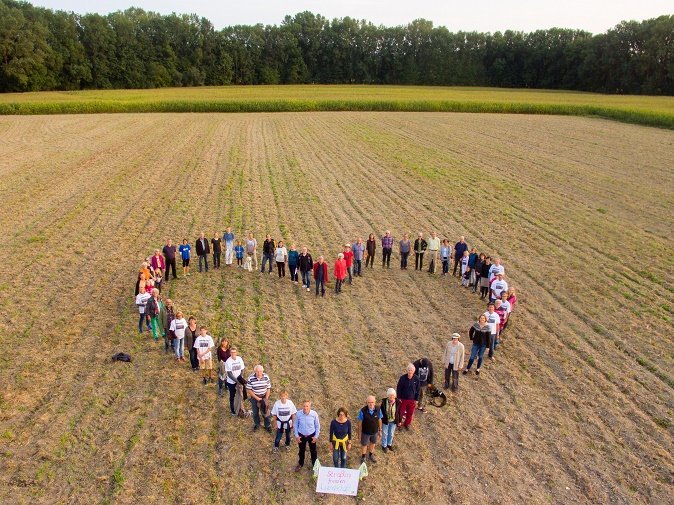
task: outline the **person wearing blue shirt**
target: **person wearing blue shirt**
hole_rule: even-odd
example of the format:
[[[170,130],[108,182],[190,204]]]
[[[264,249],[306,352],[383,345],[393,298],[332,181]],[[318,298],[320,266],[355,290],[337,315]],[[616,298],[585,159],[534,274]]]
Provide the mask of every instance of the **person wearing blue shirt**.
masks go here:
[[[189,275],[189,266],[191,254],[191,246],[188,242],[187,239],[183,239],[182,243],[179,247],[179,251],[182,260],[183,274],[187,276]]]
[[[308,442],[311,455],[312,469],[317,457],[317,441],[320,434],[320,423],[318,415],[315,411],[311,409],[311,401],[306,399],[303,403],[303,409],[297,412],[294,428],[294,434],[299,447],[299,460],[294,472],[299,472],[304,465],[306,446]]]
[[[372,463],[376,463],[374,452],[378,439],[381,435],[382,431],[382,414],[380,408],[377,406],[376,397],[371,395],[367,397],[366,406],[359,410],[358,419],[359,436],[361,445],[361,463],[365,462],[367,456],[369,451],[369,459]]]
[[[243,267],[244,248],[239,239],[235,248],[234,248],[238,267]]]
[[[465,237],[461,236],[459,240],[454,247],[454,257],[453,276],[455,276],[457,271],[457,267],[458,267],[464,254],[464,252],[468,250],[468,245],[465,241]],[[461,277],[461,273],[459,269],[459,277]]]
[[[223,240],[225,243],[225,262],[227,266],[231,266],[233,262],[234,242],[235,237],[233,231],[232,233],[231,227],[228,227],[223,235]]]
[[[291,245],[287,255],[288,266],[290,271],[290,280],[296,284],[298,284],[298,274],[299,254],[294,243]]]

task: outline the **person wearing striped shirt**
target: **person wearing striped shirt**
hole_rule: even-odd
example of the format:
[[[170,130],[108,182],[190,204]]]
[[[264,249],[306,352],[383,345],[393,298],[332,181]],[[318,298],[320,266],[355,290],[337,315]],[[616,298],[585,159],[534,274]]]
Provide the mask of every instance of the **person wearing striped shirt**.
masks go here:
[[[271,433],[271,416],[270,412],[271,408],[269,404],[269,397],[271,390],[271,382],[269,376],[265,373],[262,365],[259,364],[254,367],[254,373],[247,379],[246,388],[251,402],[254,425],[253,430],[255,431],[259,429],[260,423],[260,412],[264,419],[264,424],[265,430]]]

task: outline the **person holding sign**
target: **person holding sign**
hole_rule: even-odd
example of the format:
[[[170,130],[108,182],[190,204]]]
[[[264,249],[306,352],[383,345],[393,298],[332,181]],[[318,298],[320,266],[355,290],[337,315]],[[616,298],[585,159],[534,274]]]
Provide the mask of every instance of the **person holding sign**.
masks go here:
[[[378,438],[382,433],[382,414],[380,409],[376,404],[376,400],[375,396],[371,395],[367,397],[366,406],[361,409],[358,414],[358,418],[359,436],[361,444],[361,463],[365,462],[366,455],[372,463],[376,463],[374,452]]]
[[[337,412],[336,419],[332,420],[330,427],[329,442],[330,440],[330,448],[333,458],[333,466],[337,468],[346,468],[346,456],[352,445],[351,438],[351,422],[348,418],[348,412],[346,408],[340,407]]]
[[[307,443],[309,444],[312,468],[317,459],[317,442],[320,432],[320,423],[318,415],[315,411],[311,409],[311,401],[306,399],[303,403],[303,409],[296,414],[296,421],[294,427],[294,434],[299,447],[299,457],[297,466],[295,468],[295,472],[299,472],[302,468],[304,464],[306,447]]]

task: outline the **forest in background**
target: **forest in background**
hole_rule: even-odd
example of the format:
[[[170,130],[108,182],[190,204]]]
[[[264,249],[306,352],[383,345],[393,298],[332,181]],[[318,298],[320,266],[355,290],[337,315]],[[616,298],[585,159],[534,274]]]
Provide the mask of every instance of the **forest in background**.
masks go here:
[[[674,14],[641,21],[624,21],[605,33],[595,35],[581,30],[554,28],[529,32],[509,31],[492,33],[455,32],[418,18],[405,26],[385,27],[348,17],[330,20],[307,11],[286,17],[280,25],[236,25],[217,30],[209,20],[195,15],[164,15],[135,8],[103,15],[56,11],[13,0],[0,0],[0,92],[51,90],[116,89],[241,84],[377,84],[479,86],[575,90],[609,93],[674,95]]]

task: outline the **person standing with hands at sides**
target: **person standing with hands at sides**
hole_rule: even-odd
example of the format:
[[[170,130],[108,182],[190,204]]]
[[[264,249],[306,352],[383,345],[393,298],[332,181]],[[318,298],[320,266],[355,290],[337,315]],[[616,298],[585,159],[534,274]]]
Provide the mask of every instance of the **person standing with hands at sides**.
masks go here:
[[[415,270],[421,271],[423,268],[423,257],[425,252],[427,248],[427,243],[425,239],[423,239],[423,235],[420,231],[417,238],[414,243],[415,259]]]
[[[464,375],[468,374],[476,357],[478,358],[477,364],[476,375],[480,375],[480,368],[482,364],[484,353],[490,342],[491,331],[486,316],[483,314],[479,316],[478,321],[473,324],[469,331],[469,337],[472,342],[471,352],[467,367],[463,372]],[[445,385],[445,389],[449,386],[446,378]]]
[[[319,256],[318,260],[313,266],[313,274],[316,285],[315,292],[315,296],[318,296],[320,286],[321,296],[324,297],[325,295],[325,286],[328,281],[328,265],[324,260],[324,256]]]
[[[443,239],[440,249],[440,258],[442,265],[442,275],[447,275],[449,270],[449,264],[451,256],[451,247],[448,239]]]
[[[376,463],[374,452],[378,438],[382,435],[382,414],[381,409],[377,406],[375,396],[371,395],[366,398],[366,406],[360,409],[358,415],[358,420],[359,436],[361,447],[361,463],[365,462],[367,456],[372,463]]]
[[[490,265],[489,274],[489,283],[491,284],[494,280],[499,272],[505,275],[505,268],[501,263],[501,259],[497,257],[492,265]]]
[[[159,291],[156,287],[151,290],[151,297],[147,302],[145,311],[149,319],[152,330],[154,341],[158,343],[159,335],[164,336],[164,331],[161,327],[161,312],[164,307],[159,295]]]
[[[454,255],[453,276],[456,276],[457,269],[460,264],[462,257],[463,259],[464,252],[468,250],[468,244],[466,244],[464,236],[461,236],[457,242],[454,247]],[[461,275],[459,270],[459,276]]]
[[[320,423],[318,415],[315,411],[311,409],[311,401],[307,399],[303,403],[303,409],[297,412],[294,427],[294,434],[299,447],[298,462],[294,472],[299,472],[304,465],[306,448],[307,442],[309,445],[312,468],[315,463],[317,458],[317,443],[320,433]]]
[[[238,355],[238,351],[236,347],[230,347],[230,356],[225,363],[225,369],[227,377],[226,384],[229,391],[229,399],[231,414],[236,417],[237,414],[234,404],[234,401],[236,393],[236,385],[245,368],[243,359]]]
[[[183,239],[182,243],[179,247],[179,251],[181,256],[182,264],[183,275],[189,276],[189,268],[191,253],[191,246],[188,242],[187,239]]]
[[[269,398],[271,390],[271,382],[269,376],[264,373],[263,365],[259,364],[254,367],[254,373],[247,379],[246,388],[248,392],[251,404],[254,424],[253,431],[258,431],[260,424],[260,412],[264,420],[264,429],[270,433],[272,432],[270,420],[271,416],[270,413],[271,407],[269,404]]]
[[[286,262],[288,255],[287,250],[284,244],[283,240],[279,240],[278,244],[274,252],[274,256],[277,267],[278,273],[279,278],[285,277],[285,268]]]
[[[473,287],[473,293],[476,293],[480,285],[481,281],[482,271],[485,259],[485,256],[482,252],[478,257],[473,268],[475,275]]]
[[[488,355],[492,362],[494,360],[494,353],[497,343],[498,334],[498,330],[500,325],[500,317],[495,310],[495,303],[488,303],[488,310],[483,314],[486,318],[490,330],[489,351]]]
[[[220,236],[219,238],[219,233],[215,232],[213,237],[211,240],[213,259],[213,265],[214,269],[219,269],[221,265],[222,243]]]
[[[225,243],[225,261],[227,266],[231,266],[233,262],[234,245],[234,241],[235,237],[232,231],[231,227],[228,227],[223,235],[223,239]]]
[[[353,244],[352,249],[353,256],[354,276],[362,277],[362,261],[364,256],[365,250],[365,245],[362,240],[362,237],[358,237],[357,241]]]
[[[346,456],[352,445],[351,438],[351,422],[348,418],[348,412],[346,408],[340,407],[337,411],[336,418],[331,421],[329,436],[329,444],[333,459],[333,466],[336,468],[346,468]]]
[[[160,253],[160,249],[155,249],[150,261],[150,265],[152,269],[156,272],[157,270],[161,271],[163,277],[165,269],[165,262],[164,258]]]
[[[477,262],[479,258],[476,247],[472,247],[469,254],[468,266],[470,270],[470,281],[469,286],[474,287],[476,280],[476,268]]]
[[[202,272],[202,261],[205,265],[205,271],[208,272],[208,254],[210,254],[210,245],[203,232],[202,232],[197,240],[196,245],[196,252],[199,259],[199,272]]]
[[[242,266],[243,268],[243,262],[244,252],[245,250],[240,240],[237,240],[236,245],[234,248],[234,251],[236,258],[237,267],[241,268]]]
[[[407,373],[401,376],[398,381],[396,390],[397,396],[401,401],[401,406],[403,421],[403,427],[409,431],[412,422],[417,401],[419,400],[419,391],[420,393],[419,379],[415,372],[415,367],[411,362],[407,366]]]
[[[199,335],[199,332],[196,319],[191,315],[188,319],[188,323],[187,327],[185,331],[185,345],[188,350],[189,354],[191,367],[193,372],[197,372],[199,368],[199,361],[198,363],[196,348],[194,348],[194,343]]]
[[[396,395],[396,390],[392,388],[388,388],[386,397],[382,399],[380,409],[382,413],[382,438],[381,442],[383,452],[394,451],[393,444],[392,446],[395,431],[397,427],[401,426],[402,422],[402,413],[401,402]]]
[[[168,282],[170,278],[170,273],[172,272],[174,278],[177,278],[176,271],[176,247],[172,244],[172,240],[168,239],[165,245],[162,250],[166,269],[165,281]]]
[[[184,347],[185,335],[188,324],[186,320],[184,319],[182,311],[177,311],[175,319],[172,320],[170,324],[170,330],[174,336],[174,345],[176,361],[185,361],[184,354]]]
[[[279,398],[274,404],[271,411],[272,416],[276,418],[276,433],[273,452],[278,453],[280,442],[283,435],[285,432],[285,446],[286,450],[290,450],[291,437],[291,433],[295,420],[297,410],[294,404],[288,397],[288,391],[282,390]]]
[[[343,282],[346,277],[346,270],[347,272],[346,264],[343,253],[339,253],[336,260],[334,265],[334,269],[333,273],[335,278],[335,293],[337,294],[341,293],[342,285]]]
[[[366,245],[366,250],[367,254],[366,259],[366,269],[368,265],[372,268],[374,263],[375,254],[376,248],[376,240],[375,235],[372,233],[370,233]]]
[[[276,248],[274,239],[268,234],[267,234],[263,243],[263,255],[262,262],[261,273],[265,273],[265,266],[266,262],[269,262],[269,268],[268,273],[271,274],[272,272],[272,262],[273,264],[275,250]]]
[[[405,233],[399,243],[399,250],[401,262],[400,261],[400,266],[403,271],[407,269],[409,255],[411,251],[412,247],[411,241],[410,241],[407,233]]]
[[[245,249],[246,255],[250,256],[253,260],[255,271],[258,267],[257,250],[257,241],[254,237],[252,232],[249,232],[245,244]]]
[[[299,256],[298,263],[299,268],[302,278],[302,287],[306,289],[308,293],[310,290],[310,281],[313,269],[313,260],[311,255],[308,250],[307,246],[302,246],[301,252]]]
[[[349,283],[351,286],[353,277],[352,275],[353,271],[353,253],[351,249],[351,244],[346,243],[344,246],[343,253],[342,251],[344,262],[345,260],[346,271],[349,279]]]
[[[443,356],[443,362],[445,371],[444,376],[444,386],[446,390],[451,383],[451,390],[455,392],[458,390],[459,384],[459,372],[463,369],[465,352],[463,344],[459,341],[460,335],[459,333],[453,333],[451,337],[451,341],[447,343]]]
[[[480,299],[484,299],[489,296],[490,280],[491,258],[486,256],[480,270]]]
[[[299,254],[294,243],[291,245],[287,255],[288,265],[290,272],[290,280],[296,284],[298,284],[298,276],[297,269],[298,271]]]
[[[494,279],[491,283],[491,296],[490,301],[494,302],[495,301],[501,298],[501,294],[508,291],[508,286],[507,282],[503,278],[504,274],[500,271],[497,271]]]
[[[435,273],[436,264],[440,247],[440,240],[435,232],[431,232],[431,237],[427,242],[427,246],[430,256],[428,272],[431,273]]]
[[[390,230],[387,230],[381,240],[382,244],[382,256],[383,254],[382,263],[382,268],[390,268],[390,262],[393,245],[393,238],[391,234]]]
[[[213,339],[207,332],[207,328],[204,326],[200,326],[200,334],[195,341],[194,346],[197,352],[197,358],[199,362],[199,368],[202,372],[203,384],[206,385],[210,381],[212,381],[212,374],[213,368],[211,351],[215,346]]]
[[[143,323],[145,322],[148,331],[152,330],[151,329],[150,321],[146,314],[146,306],[152,295],[146,292],[144,285],[144,279],[140,285],[143,289],[139,291],[135,298],[135,302],[138,308],[139,314],[139,321],[138,325],[140,334],[144,333],[143,332]]]
[[[226,386],[226,382],[227,374],[225,368],[226,360],[231,356],[229,340],[223,337],[216,351],[218,362],[218,373],[217,394],[221,397],[224,393]]]
[[[428,385],[434,383],[434,379],[433,366],[431,362],[428,358],[422,358],[413,362],[415,369],[415,374],[419,379],[419,394],[416,409],[424,413],[425,411],[424,391]]]

